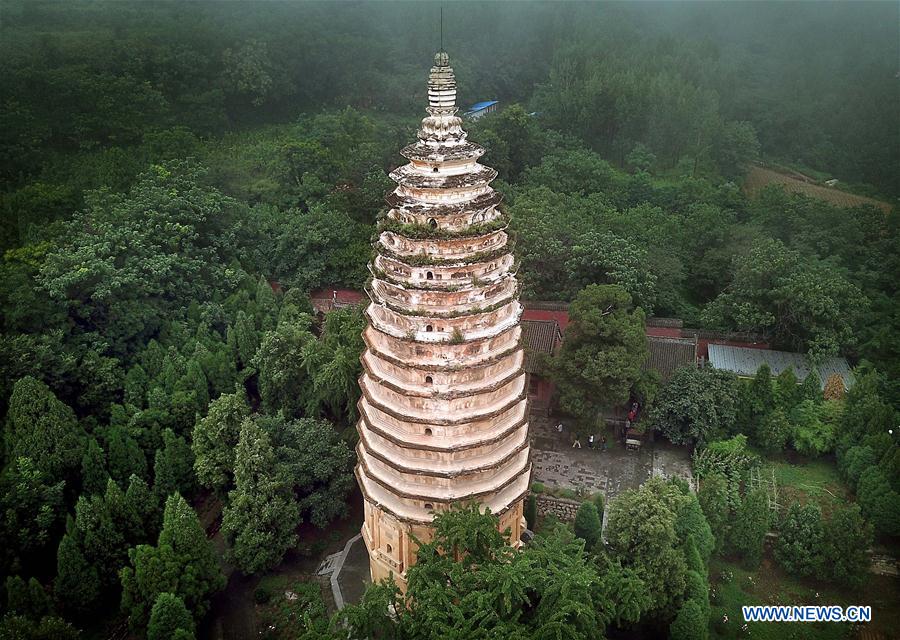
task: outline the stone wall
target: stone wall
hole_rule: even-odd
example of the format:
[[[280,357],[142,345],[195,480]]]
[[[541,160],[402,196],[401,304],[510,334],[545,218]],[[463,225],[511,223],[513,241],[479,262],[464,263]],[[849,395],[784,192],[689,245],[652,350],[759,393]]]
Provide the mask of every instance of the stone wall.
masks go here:
[[[581,501],[560,498],[543,494],[536,494],[536,503],[538,515],[543,516],[550,514],[562,521],[573,521],[581,504]]]

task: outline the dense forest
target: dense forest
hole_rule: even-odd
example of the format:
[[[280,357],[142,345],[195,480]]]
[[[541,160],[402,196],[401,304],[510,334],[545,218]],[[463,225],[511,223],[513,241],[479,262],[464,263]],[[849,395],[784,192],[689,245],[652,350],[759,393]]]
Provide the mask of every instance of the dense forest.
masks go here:
[[[164,638],[169,619],[186,619],[181,637],[188,638],[225,582],[192,502],[208,494],[223,502],[227,562],[248,574],[274,567],[293,544],[301,521],[323,527],[344,513],[351,488],[362,313],[351,308],[316,317],[308,296],[317,287],[364,287],[372,239],[402,146],[412,141],[426,101],[426,74],[439,40],[437,3],[121,2],[50,2],[3,0],[0,4],[0,310],[0,414],[5,415],[0,500],[0,576],[6,577],[0,638],[74,638],[82,627],[90,638],[120,610],[135,633]],[[900,160],[898,7],[895,3],[561,3],[451,3],[444,7],[443,41],[457,74],[461,105],[499,99],[501,111],[466,125],[471,139],[485,146],[515,232],[524,298],[571,301],[589,284],[618,285],[648,315],[679,317],[692,326],[763,334],[776,346],[818,358],[839,353],[861,368],[860,412],[887,425],[900,407]],[[890,213],[869,206],[845,209],[771,187],[752,199],[741,189],[745,171],[756,161],[836,177],[844,188],[894,204]],[[604,623],[639,620],[641,610],[672,617],[674,599],[604,613]],[[675,489],[659,489],[656,500],[695,505]],[[394,593],[373,594],[372,611]],[[886,491],[900,491],[895,472]]]

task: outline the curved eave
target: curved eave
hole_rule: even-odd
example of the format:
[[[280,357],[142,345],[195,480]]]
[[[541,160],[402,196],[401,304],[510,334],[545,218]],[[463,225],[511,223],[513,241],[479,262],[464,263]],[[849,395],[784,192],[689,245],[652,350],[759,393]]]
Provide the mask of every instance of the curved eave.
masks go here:
[[[451,203],[429,203],[394,190],[385,197],[385,201],[390,207],[412,215],[428,215],[435,217],[458,215],[464,213],[478,213],[499,205],[503,199],[503,195],[492,189],[485,193],[481,194],[470,200]]]

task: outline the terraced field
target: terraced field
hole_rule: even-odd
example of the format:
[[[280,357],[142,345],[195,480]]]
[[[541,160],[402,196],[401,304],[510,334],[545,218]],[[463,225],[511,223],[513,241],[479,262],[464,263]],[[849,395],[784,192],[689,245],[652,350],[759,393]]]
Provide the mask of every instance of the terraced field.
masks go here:
[[[780,184],[787,192],[799,193],[828,202],[837,206],[847,208],[868,204],[880,208],[886,212],[891,211],[891,205],[885,202],[820,185],[803,178],[800,174],[796,176],[783,173],[759,166],[753,166],[748,172],[744,185],[744,190],[749,196],[754,196],[765,187],[771,184]]]

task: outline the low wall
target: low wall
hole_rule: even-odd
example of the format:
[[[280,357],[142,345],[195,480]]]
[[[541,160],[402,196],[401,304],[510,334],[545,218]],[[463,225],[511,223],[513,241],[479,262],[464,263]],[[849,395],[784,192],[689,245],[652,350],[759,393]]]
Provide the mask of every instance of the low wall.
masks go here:
[[[539,516],[552,515],[562,521],[572,521],[575,519],[578,509],[582,505],[581,501],[565,499],[542,494],[536,494],[536,502],[537,512]]]

